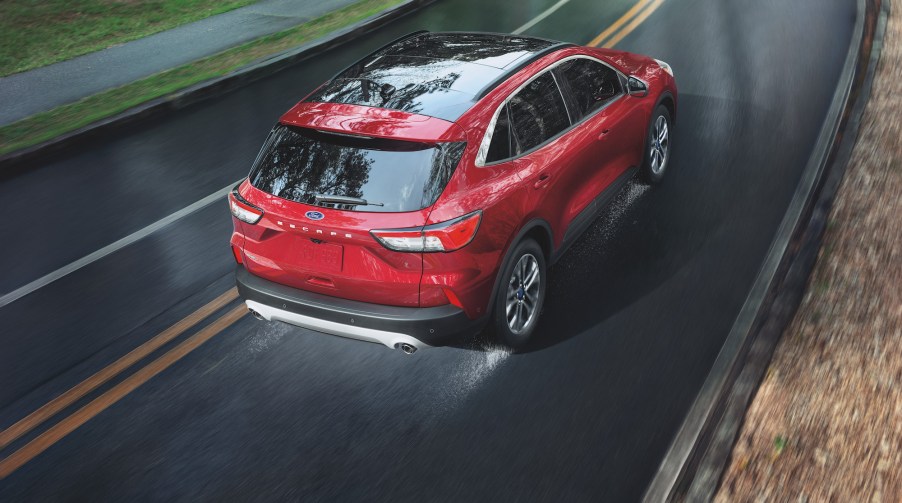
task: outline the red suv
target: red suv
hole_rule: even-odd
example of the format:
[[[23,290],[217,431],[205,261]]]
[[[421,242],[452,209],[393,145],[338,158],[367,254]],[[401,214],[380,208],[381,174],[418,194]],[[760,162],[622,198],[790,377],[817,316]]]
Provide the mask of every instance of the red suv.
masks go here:
[[[661,61],[629,53],[506,34],[417,32],[390,43],[335,76],[283,115],[266,140],[249,175],[228,197],[235,227],[230,241],[237,264],[237,286],[250,311],[258,318],[281,321],[322,332],[385,344],[409,353],[491,325],[501,341],[515,348],[526,343],[535,331],[544,300],[548,266],[561,256],[636,171],[646,182],[659,182],[668,165],[678,95],[670,67]]]

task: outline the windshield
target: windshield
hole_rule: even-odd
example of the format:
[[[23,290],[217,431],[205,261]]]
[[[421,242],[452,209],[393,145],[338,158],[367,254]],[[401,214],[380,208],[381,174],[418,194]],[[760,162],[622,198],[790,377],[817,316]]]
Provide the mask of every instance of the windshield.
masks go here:
[[[307,204],[370,212],[399,212],[416,211],[432,205],[444,189],[462,156],[465,143],[427,143],[369,138],[328,133],[279,124],[275,127],[268,138],[250,175],[250,182],[257,188],[278,197]],[[327,197],[357,199],[355,203],[336,204]]]

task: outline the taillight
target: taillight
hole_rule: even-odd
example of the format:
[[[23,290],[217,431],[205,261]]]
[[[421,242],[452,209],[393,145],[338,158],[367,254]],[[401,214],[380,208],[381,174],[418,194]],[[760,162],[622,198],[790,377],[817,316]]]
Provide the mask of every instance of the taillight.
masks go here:
[[[249,224],[256,224],[262,218],[264,211],[245,200],[239,193],[236,186],[229,195],[229,204],[232,215],[238,219]]]
[[[423,227],[404,229],[374,230],[370,231],[374,238],[387,248],[392,250],[406,252],[447,252],[459,249],[470,243],[476,235],[481,219],[481,210],[444,222]]]

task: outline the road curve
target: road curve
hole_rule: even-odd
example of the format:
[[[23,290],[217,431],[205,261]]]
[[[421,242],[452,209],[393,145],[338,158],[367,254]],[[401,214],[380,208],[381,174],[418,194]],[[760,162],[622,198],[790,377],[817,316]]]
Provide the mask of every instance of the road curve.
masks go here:
[[[854,23],[853,0],[761,1],[753,8],[719,0],[667,0],[616,45],[670,62],[682,92],[669,178],[659,188],[631,185],[554,269],[537,343],[518,355],[484,346],[435,349],[408,357],[397,351],[243,318],[0,481],[0,499],[177,499],[478,500],[638,500],[713,362],[747,294],[809,156],[834,91]],[[417,29],[515,30],[558,2],[533,0],[516,13],[499,0],[442,0],[384,29],[221,98],[193,105],[162,120],[125,130],[0,184],[5,217],[0,225],[8,267],[0,279],[2,295],[175,212],[244,176],[270,124],[302,95],[350,61],[400,34]],[[231,263],[227,245],[230,223],[224,203],[211,205],[0,309],[0,427],[5,428],[231,287]],[[525,33],[586,44],[633,6],[631,1],[569,0]],[[4,458],[72,411],[68,411],[5,448]]]

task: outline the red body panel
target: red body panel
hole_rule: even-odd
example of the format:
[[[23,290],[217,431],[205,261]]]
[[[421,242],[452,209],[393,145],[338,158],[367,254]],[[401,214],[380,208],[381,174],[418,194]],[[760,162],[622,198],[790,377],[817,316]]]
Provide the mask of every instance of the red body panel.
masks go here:
[[[474,320],[489,313],[494,286],[505,256],[520,231],[532,224],[551,231],[546,248],[550,257],[560,247],[571,221],[628,168],[641,165],[649,117],[667,93],[676,107],[677,92],[673,79],[650,58],[613,50],[571,47],[542,56],[496,87],[454,122],[405,112],[345,104],[299,103],[281,118],[283,123],[335,132],[424,142],[467,141],[467,145],[456,171],[433,206],[414,213],[374,213],[332,210],[286,201],[257,190],[246,181],[240,187],[241,196],[266,211],[261,221],[253,226],[237,221],[231,243],[243,249],[243,262],[251,273],[293,287],[344,298],[389,305],[426,307],[447,304],[451,298]],[[516,88],[553,63],[572,55],[587,55],[603,60],[626,75],[635,76],[648,84],[649,95],[644,97],[624,95],[599,112],[537,150],[511,161],[480,167],[475,165],[480,144],[495,111]],[[380,245],[368,232],[374,229],[408,228],[444,222],[477,210],[483,211],[479,230],[470,245],[450,253],[412,253],[391,251]],[[326,244],[344,247],[340,270],[299,258]],[[310,209],[325,213],[322,226],[303,217]],[[323,243],[311,243],[311,237]]]

